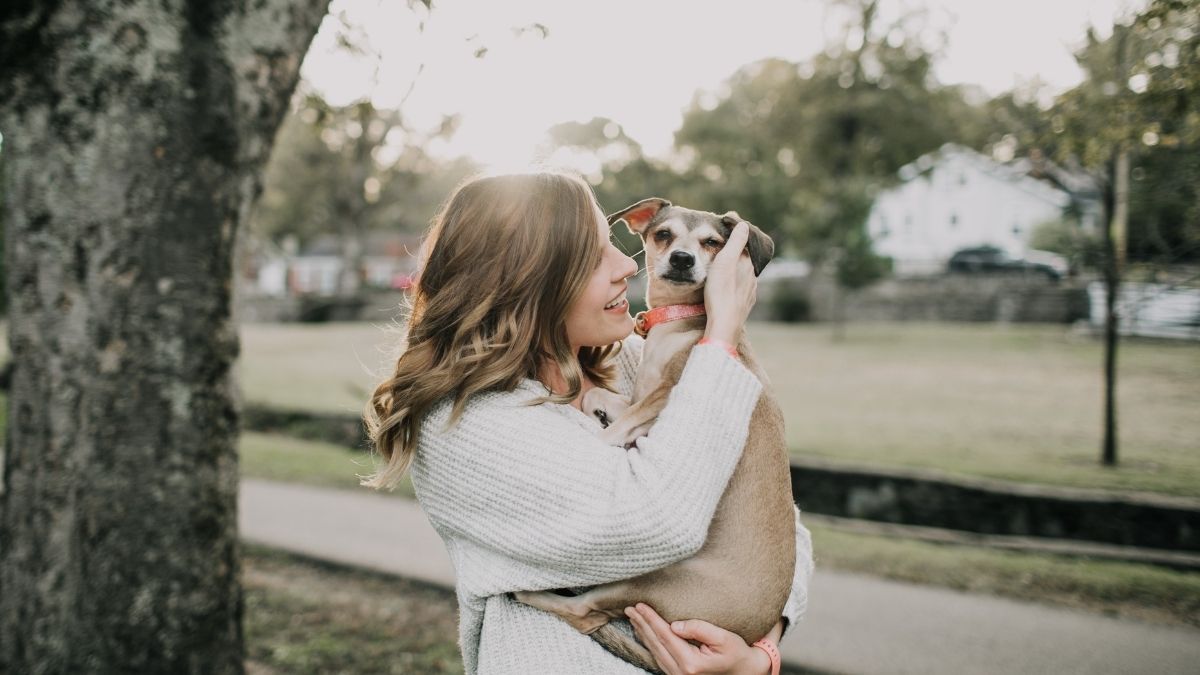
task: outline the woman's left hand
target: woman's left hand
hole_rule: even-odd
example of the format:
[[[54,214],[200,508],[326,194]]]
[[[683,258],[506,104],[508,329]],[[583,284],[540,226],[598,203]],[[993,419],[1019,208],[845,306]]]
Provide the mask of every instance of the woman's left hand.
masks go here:
[[[697,675],[701,673],[751,675],[771,673],[771,660],[764,651],[748,644],[738,635],[707,622],[695,619],[668,624],[655,610],[643,603],[638,603],[635,607],[627,608],[626,612],[639,638],[652,653],[662,670],[668,675]],[[778,642],[782,632],[782,623],[778,622],[767,636]]]

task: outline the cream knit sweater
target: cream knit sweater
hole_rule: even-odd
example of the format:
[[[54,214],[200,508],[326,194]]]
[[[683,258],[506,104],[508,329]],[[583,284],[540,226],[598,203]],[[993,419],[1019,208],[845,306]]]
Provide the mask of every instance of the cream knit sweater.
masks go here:
[[[539,381],[526,379],[512,392],[491,392],[473,395],[457,425],[445,429],[452,403],[448,396],[429,410],[423,424],[411,474],[418,499],[446,546],[456,571],[460,619],[460,644],[467,674],[642,674],[646,672],[619,659],[556,617],[513,600],[510,591],[585,587],[636,576],[689,557],[701,548],[718,501],[739,457],[762,383],[741,364],[716,345],[695,346],[678,383],[652,430],[629,450],[606,445],[595,437],[600,423],[568,404],[523,405],[548,391]],[[784,611],[792,626],[804,613],[812,567],[811,538],[796,512],[797,564],[792,592]],[[630,395],[644,340],[631,334],[618,357],[618,392]]]

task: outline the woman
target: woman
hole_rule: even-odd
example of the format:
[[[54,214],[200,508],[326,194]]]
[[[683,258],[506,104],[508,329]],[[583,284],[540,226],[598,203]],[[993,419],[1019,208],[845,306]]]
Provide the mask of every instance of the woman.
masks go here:
[[[364,414],[371,437],[386,463],[363,485],[392,488],[410,466],[417,498],[446,545],[456,570],[463,658],[467,673],[641,673],[556,617],[513,600],[511,591],[585,587],[635,576],[689,557],[700,548],[719,498],[737,462],[762,383],[722,346],[734,342],[754,300],[756,281],[744,249],[747,226],[738,226],[714,261],[705,292],[708,343],[694,347],[684,372],[652,430],[631,449],[607,446],[595,437],[600,423],[580,409],[583,394],[595,385],[630,394],[642,346],[622,298],[637,264],[610,243],[608,225],[588,185],[579,178],[550,172],[481,178],[466,183],[450,198],[427,236],[421,273],[413,289],[407,332],[393,376],[376,387]],[[652,609],[641,605],[626,612],[634,629],[665,671],[768,673],[771,666],[767,652],[718,627],[698,620],[667,625]],[[809,534],[797,519],[797,572],[784,618],[792,623],[802,614],[812,562]],[[787,625],[781,620],[769,637],[777,641]]]

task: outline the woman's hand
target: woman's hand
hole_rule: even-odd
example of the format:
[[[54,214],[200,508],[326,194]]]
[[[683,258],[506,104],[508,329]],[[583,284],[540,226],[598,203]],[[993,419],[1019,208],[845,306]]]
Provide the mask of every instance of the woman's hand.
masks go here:
[[[744,220],[734,227],[721,250],[714,257],[709,269],[704,289],[704,302],[708,318],[705,337],[736,345],[739,332],[744,324],[756,299],[757,281],[749,255],[744,252],[749,236],[749,226]]]
[[[770,674],[771,660],[763,650],[749,645],[738,635],[707,622],[693,619],[669,624],[648,605],[640,603],[625,610],[638,636],[654,656],[660,668],[668,675],[697,675],[703,673],[749,675]],[[782,622],[778,622],[767,637],[777,642],[782,635]]]

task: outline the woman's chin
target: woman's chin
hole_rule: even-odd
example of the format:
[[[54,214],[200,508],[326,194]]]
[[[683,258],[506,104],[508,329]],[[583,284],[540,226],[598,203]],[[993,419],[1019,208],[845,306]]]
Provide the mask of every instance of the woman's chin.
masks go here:
[[[634,326],[632,318],[627,313],[622,316],[611,316],[603,330],[598,330],[593,338],[591,346],[604,346],[621,341],[630,335],[633,331]]]

